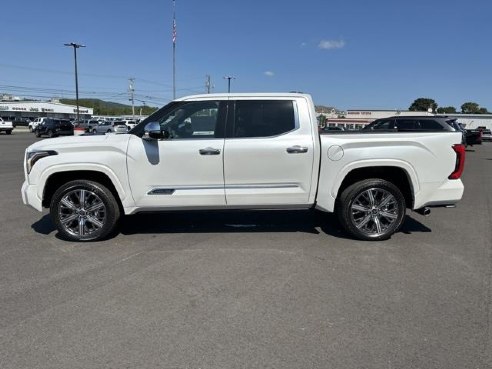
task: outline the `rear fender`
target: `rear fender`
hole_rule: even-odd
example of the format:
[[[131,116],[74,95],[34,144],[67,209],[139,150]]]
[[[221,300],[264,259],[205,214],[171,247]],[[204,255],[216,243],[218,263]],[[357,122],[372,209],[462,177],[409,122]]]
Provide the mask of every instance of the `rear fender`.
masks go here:
[[[330,180],[330,176],[320,176],[320,180],[316,207],[321,210],[330,212],[334,212],[336,200],[338,196],[343,182],[348,175],[355,170],[365,168],[369,169],[372,168],[377,169],[383,167],[399,168],[405,172],[413,197],[420,191],[420,188],[418,178],[416,171],[410,163],[401,160],[393,159],[369,159],[367,160],[361,160],[348,163]],[[375,176],[368,175],[368,177],[375,178]]]

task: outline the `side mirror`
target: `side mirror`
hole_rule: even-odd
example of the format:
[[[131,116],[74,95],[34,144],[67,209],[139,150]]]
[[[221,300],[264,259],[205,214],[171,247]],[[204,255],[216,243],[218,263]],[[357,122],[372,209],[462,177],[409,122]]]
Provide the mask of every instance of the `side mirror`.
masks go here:
[[[165,139],[169,138],[169,133],[166,131],[161,131],[160,123],[156,122],[150,122],[145,125],[144,130],[144,134],[142,138],[145,140],[156,140]]]

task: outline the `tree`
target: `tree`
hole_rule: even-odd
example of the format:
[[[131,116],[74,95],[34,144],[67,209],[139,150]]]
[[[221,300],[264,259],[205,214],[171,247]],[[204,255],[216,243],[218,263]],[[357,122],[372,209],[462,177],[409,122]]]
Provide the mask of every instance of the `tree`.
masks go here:
[[[465,102],[465,103],[461,105],[461,109],[462,113],[469,114],[480,114],[480,105],[474,102]]]
[[[439,105],[435,102],[435,100],[428,98],[417,98],[412,104],[409,108],[410,111],[427,111],[430,107],[434,113]]]
[[[324,114],[320,114],[318,117],[318,124],[320,127],[324,127],[326,124],[327,118]]]
[[[440,107],[437,109],[437,113],[442,114],[453,114],[457,112],[455,107],[451,106],[447,106],[449,107]]]

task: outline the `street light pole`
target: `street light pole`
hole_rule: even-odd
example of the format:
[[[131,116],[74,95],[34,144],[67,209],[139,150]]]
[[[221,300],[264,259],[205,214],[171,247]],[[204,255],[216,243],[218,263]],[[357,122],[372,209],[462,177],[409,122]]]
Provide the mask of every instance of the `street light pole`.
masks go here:
[[[224,76],[223,78],[228,80],[228,93],[230,93],[231,79],[236,79],[235,77],[231,76]]]
[[[64,46],[71,47],[73,47],[74,52],[75,72],[75,78],[76,98],[76,110],[77,124],[79,124],[79,102],[78,85],[78,81],[77,60],[77,49],[81,47],[85,47],[85,45],[77,44],[73,42],[69,43],[65,43]]]

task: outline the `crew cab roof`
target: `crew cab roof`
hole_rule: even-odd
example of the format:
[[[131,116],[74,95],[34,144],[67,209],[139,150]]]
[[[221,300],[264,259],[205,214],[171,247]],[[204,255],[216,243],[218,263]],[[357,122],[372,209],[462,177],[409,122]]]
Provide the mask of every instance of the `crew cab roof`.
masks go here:
[[[207,94],[193,95],[179,98],[174,101],[184,101],[203,100],[218,99],[225,100],[223,99],[252,98],[266,98],[270,99],[275,98],[311,98],[309,94],[295,93],[217,93],[213,94]]]

